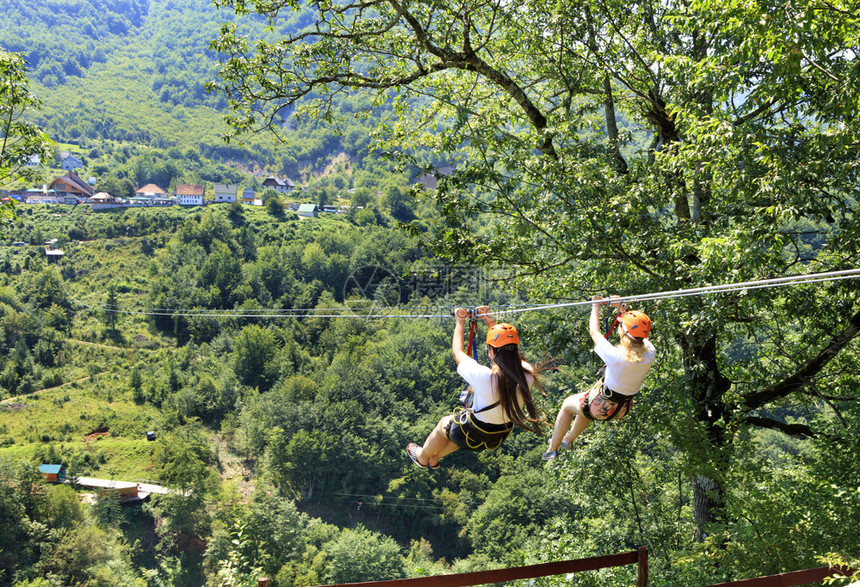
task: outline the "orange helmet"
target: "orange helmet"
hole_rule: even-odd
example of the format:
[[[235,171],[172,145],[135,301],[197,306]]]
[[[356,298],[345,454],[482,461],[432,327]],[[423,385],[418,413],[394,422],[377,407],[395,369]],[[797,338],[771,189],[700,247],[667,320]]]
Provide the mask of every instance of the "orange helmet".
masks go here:
[[[622,316],[621,321],[626,327],[629,334],[634,337],[639,338],[647,338],[650,332],[652,323],[650,318],[645,313],[637,311],[629,311]]]
[[[519,345],[519,338],[516,329],[511,324],[505,323],[501,323],[495,325],[488,330],[485,344],[498,348],[511,344]]]

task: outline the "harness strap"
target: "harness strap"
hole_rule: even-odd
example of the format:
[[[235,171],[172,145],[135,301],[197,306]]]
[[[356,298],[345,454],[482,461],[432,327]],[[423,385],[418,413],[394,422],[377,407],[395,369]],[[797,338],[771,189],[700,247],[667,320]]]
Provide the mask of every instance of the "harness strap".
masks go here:
[[[493,403],[480,409],[481,410],[475,410],[471,412],[475,414],[489,410],[494,408],[500,405],[500,401],[497,401]]]
[[[610,389],[604,384],[602,388],[601,393],[606,400],[615,403],[616,407],[611,414],[606,420],[612,420],[616,418],[624,407],[628,405],[632,402],[633,396],[629,395],[621,394]]]
[[[590,408],[590,401],[586,401],[583,410],[583,414],[588,420],[601,421],[607,421],[612,420],[618,417],[624,407],[629,405],[632,401],[634,396],[622,394],[609,389],[601,380],[601,388],[600,395],[606,400],[616,404],[612,412],[607,418],[600,420],[593,417]]]

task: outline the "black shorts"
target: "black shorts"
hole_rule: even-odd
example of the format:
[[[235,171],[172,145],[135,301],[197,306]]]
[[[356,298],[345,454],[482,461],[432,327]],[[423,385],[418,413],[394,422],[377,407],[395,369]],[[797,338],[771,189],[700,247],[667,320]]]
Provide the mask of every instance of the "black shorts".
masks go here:
[[[590,420],[603,421],[621,418],[629,412],[632,402],[633,396],[618,393],[606,388],[602,381],[598,381],[589,390],[576,395],[580,409],[585,417]]]
[[[457,410],[445,430],[446,437],[462,450],[479,451],[497,449],[510,433],[513,427],[513,423],[499,424],[492,424],[481,421],[470,410]]]

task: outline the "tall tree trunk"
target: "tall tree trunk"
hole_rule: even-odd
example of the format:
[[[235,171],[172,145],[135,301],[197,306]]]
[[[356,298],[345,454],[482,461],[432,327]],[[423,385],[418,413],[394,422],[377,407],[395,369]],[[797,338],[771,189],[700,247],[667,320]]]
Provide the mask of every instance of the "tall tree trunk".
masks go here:
[[[722,486],[711,478],[701,475],[696,475],[691,479],[692,489],[692,500],[695,529],[694,541],[703,542],[707,536],[710,524],[717,520],[724,501],[724,490]]]
[[[619,135],[616,120],[616,114],[610,76],[604,75],[604,112],[606,124],[606,128],[609,141],[609,151],[615,163],[617,173],[624,176],[628,171],[628,167],[626,161],[621,153],[619,143]]]
[[[730,381],[721,374],[717,359],[716,335],[712,333],[701,333],[697,335],[683,336],[681,342],[684,354],[684,367],[697,408],[696,419],[706,424],[708,448],[706,454],[697,455],[703,469],[718,472],[725,468],[725,463],[718,460],[712,460],[713,456],[724,454],[723,449],[727,442],[722,424],[727,415],[724,400],[725,393],[730,389]],[[696,528],[695,540],[701,542],[706,538],[710,524],[720,518],[724,502],[724,489],[718,480],[707,474],[697,474],[692,478],[693,511]]]

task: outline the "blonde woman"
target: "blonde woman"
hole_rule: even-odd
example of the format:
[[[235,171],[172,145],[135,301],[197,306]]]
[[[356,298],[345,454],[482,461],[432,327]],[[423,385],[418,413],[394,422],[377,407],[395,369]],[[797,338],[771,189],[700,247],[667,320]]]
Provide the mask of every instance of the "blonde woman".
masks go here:
[[[595,351],[604,362],[603,377],[588,390],[566,398],[557,416],[548,451],[541,456],[545,460],[555,459],[559,448],[571,449],[571,442],[586,429],[592,420],[609,420],[623,417],[629,412],[633,397],[640,389],[643,381],[656,357],[656,349],[648,339],[651,328],[651,320],[646,314],[636,311],[625,312],[619,319],[621,341],[613,346],[603,335],[599,327],[600,307],[603,302],[603,297],[595,295],[592,299],[592,307],[589,323],[589,333],[595,345]]]

